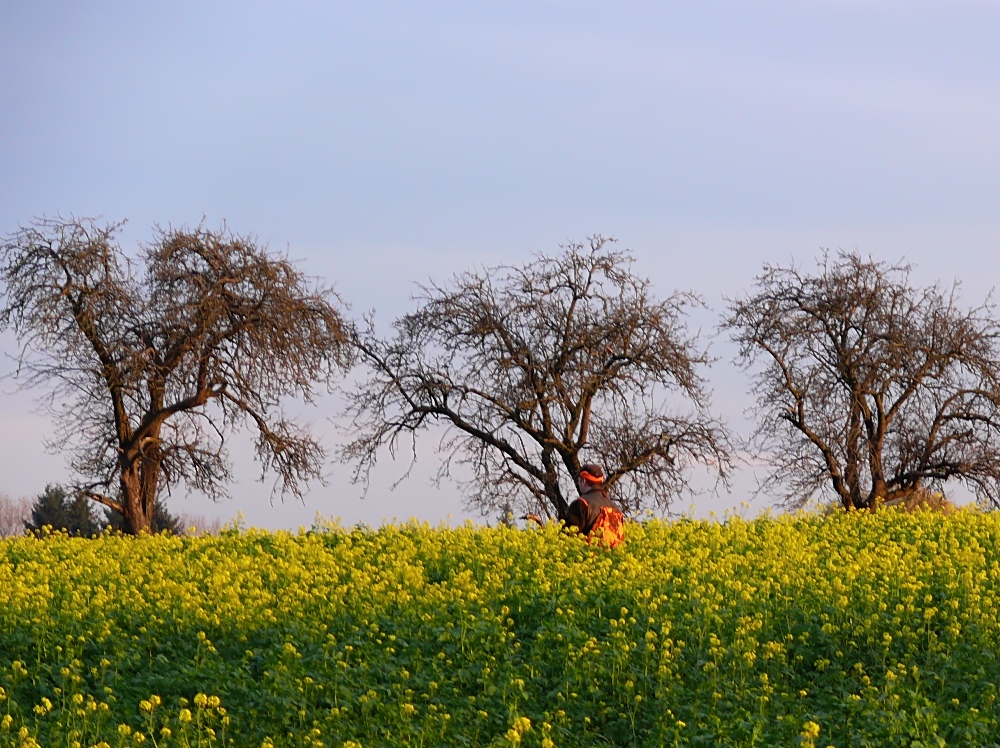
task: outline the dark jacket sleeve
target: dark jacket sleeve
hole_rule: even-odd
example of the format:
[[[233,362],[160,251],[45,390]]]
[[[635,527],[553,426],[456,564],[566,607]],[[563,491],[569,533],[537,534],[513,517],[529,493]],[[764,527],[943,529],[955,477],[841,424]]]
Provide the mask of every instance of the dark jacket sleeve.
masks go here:
[[[588,505],[585,499],[577,498],[569,506],[564,517],[562,519],[567,527],[575,527],[583,534],[588,523]]]

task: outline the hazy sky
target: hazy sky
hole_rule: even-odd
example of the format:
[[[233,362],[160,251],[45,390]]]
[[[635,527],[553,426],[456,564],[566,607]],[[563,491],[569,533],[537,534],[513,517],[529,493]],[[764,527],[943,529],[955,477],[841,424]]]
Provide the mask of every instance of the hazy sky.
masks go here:
[[[357,315],[372,307],[383,325],[409,308],[413,283],[499,262],[519,262],[595,232],[614,236],[638,258],[635,269],[664,294],[680,288],[699,292],[713,310],[697,321],[710,333],[727,297],[745,291],[765,261],[810,263],[822,247],[856,249],[881,259],[913,261],[918,282],[962,280],[966,303],[980,302],[995,284],[1000,225],[1000,5],[986,1],[648,2],[252,2],[88,3],[0,0],[0,234],[44,213],[129,219],[126,242],[148,239],[153,224],[229,226],[291,253],[307,271],[333,283]],[[405,465],[386,464],[364,503],[342,467],[330,465],[330,486],[316,486],[303,503],[274,503],[238,443],[235,500],[215,507],[199,497],[174,496],[171,510],[227,518],[242,510],[251,524],[273,527],[309,525],[317,512],[371,524],[412,515],[432,522],[465,517],[456,488],[431,489],[421,471],[434,465],[433,440],[427,439],[415,477],[388,492]],[[29,495],[68,477],[62,458],[41,447],[49,426],[22,394],[2,394],[0,402],[0,493]],[[720,339],[712,347],[721,360],[711,373],[716,411],[745,433],[746,378],[730,364],[733,348]],[[754,479],[750,468],[737,477],[732,496],[695,498],[698,514],[748,500]],[[333,401],[306,414],[334,447]],[[0,340],[10,355],[17,349],[8,335]]]

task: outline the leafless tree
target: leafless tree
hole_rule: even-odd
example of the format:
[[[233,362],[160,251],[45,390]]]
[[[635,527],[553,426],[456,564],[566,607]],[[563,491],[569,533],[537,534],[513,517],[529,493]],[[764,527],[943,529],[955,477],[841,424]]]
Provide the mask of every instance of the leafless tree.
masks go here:
[[[0,537],[9,537],[23,534],[25,529],[25,522],[31,517],[32,501],[28,496],[14,499],[5,493],[0,493]]]
[[[581,457],[604,464],[608,485],[617,485],[615,496],[630,511],[650,503],[663,509],[689,482],[689,468],[699,463],[724,480],[731,465],[729,435],[721,423],[707,413],[708,395],[700,370],[710,359],[686,325],[687,312],[701,301],[690,293],[677,293],[661,301],[652,296],[649,282],[632,274],[632,256],[613,249],[610,241],[596,235],[586,244],[571,244],[557,257],[540,256],[523,266],[503,266],[457,275],[449,284],[420,286],[418,309],[394,322],[395,336],[385,341],[376,336],[371,322],[355,335],[355,344],[370,375],[346,394],[353,432],[341,455],[356,466],[355,478],[365,483],[382,447],[395,453],[403,440],[416,460],[416,435],[434,424],[444,425],[437,481],[452,475],[453,464],[463,464],[472,478],[455,477],[466,490],[468,505],[489,514],[502,507],[563,518],[568,504],[562,485],[581,468]]]
[[[0,278],[4,283],[0,325],[14,329],[22,345],[15,375],[25,387],[43,387],[42,409],[54,418],[54,448],[66,450],[80,481],[74,488],[123,516],[126,532],[148,531],[158,495],[181,483],[215,498],[224,496],[231,469],[225,448],[225,434],[246,425],[255,429],[262,474],[276,473],[280,491],[298,495],[307,481],[320,477],[325,451],[309,433],[284,415],[282,401],[291,397],[311,399],[318,381],[324,381],[346,363],[346,324],[332,292],[311,280],[285,257],[271,255],[254,240],[225,230],[156,228],[153,240],[130,259],[117,243],[122,223],[100,225],[92,219],[42,219],[6,236],[0,248]]]
[[[219,535],[227,523],[218,518],[208,518],[202,515],[198,515],[183,513],[179,515],[178,523],[182,530],[185,534],[204,535]]]
[[[749,369],[760,363],[753,376],[758,422],[755,443],[775,464],[764,488],[783,488],[786,504],[801,505],[814,491],[830,491],[845,508],[872,508],[927,489],[941,489],[947,481],[963,481],[987,504],[1000,507],[1000,331],[990,299],[967,310],[958,303],[958,286],[917,288],[910,284],[910,265],[889,265],[854,253],[838,252],[835,258],[824,252],[814,275],[795,267],[765,266],[750,296],[730,302],[729,316],[722,324],[740,346],[740,359]]]

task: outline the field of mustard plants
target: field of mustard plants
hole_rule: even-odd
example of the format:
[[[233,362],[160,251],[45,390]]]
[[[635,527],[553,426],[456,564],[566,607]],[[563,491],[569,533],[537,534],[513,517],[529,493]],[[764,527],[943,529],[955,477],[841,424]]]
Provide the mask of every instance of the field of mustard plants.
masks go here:
[[[331,525],[296,534],[232,529],[220,536],[76,539],[60,536],[0,540],[0,746],[599,746],[997,746],[1000,663],[998,515],[962,511],[952,516],[886,512],[865,514],[631,524],[623,547],[606,552],[553,529],[433,528],[419,524],[348,530]]]

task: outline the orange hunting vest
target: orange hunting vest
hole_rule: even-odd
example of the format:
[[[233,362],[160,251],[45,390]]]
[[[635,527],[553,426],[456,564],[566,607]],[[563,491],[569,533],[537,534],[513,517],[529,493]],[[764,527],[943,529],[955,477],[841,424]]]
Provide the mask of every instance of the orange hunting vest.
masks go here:
[[[567,524],[577,527],[589,543],[596,540],[597,544],[603,547],[613,548],[620,544],[624,538],[624,525],[623,514],[603,492],[598,490],[590,492],[585,496],[581,496],[571,504],[567,513]]]

